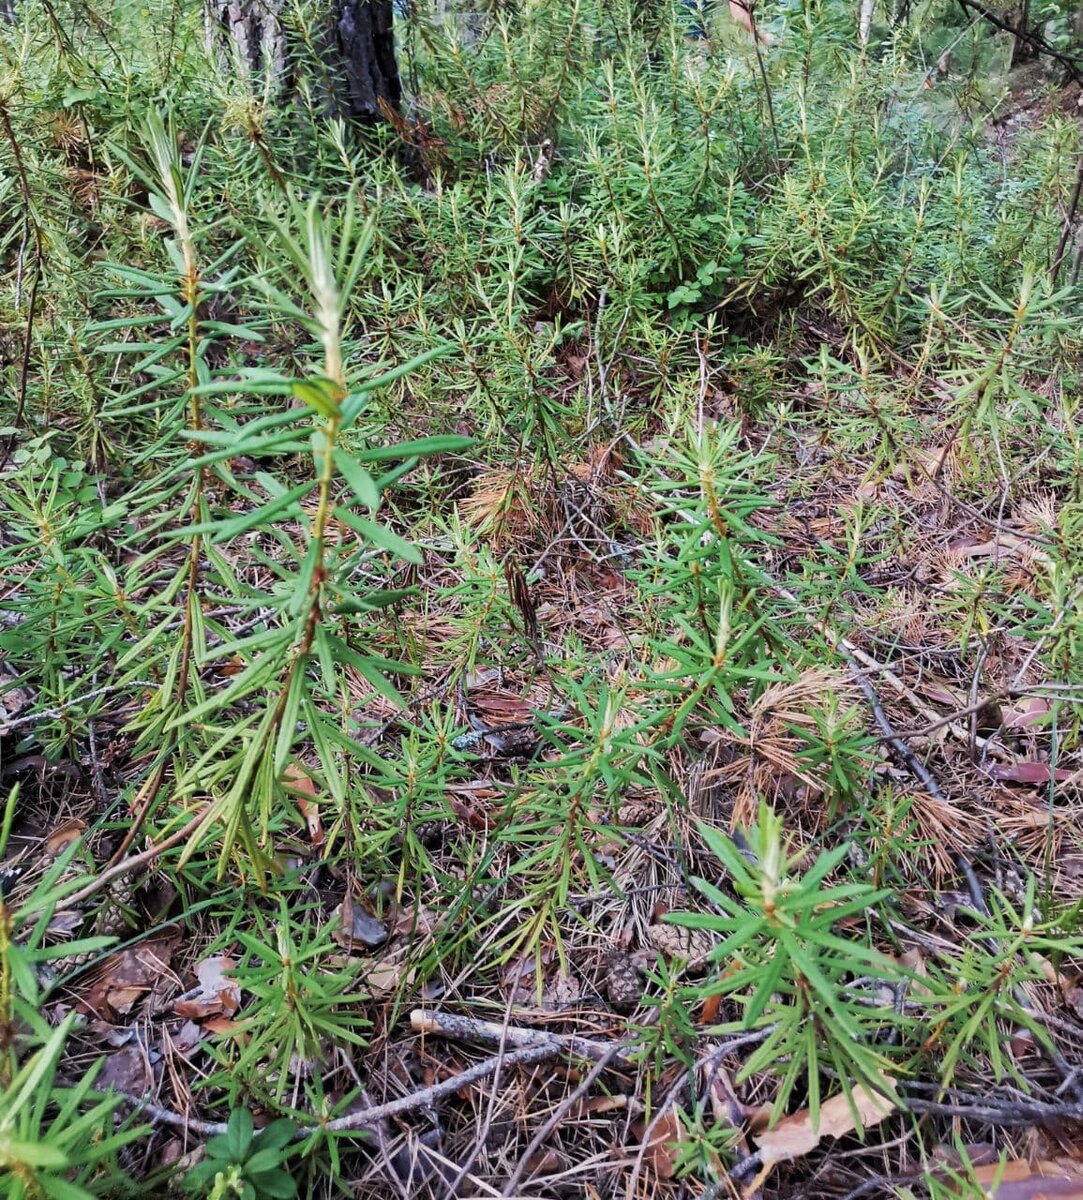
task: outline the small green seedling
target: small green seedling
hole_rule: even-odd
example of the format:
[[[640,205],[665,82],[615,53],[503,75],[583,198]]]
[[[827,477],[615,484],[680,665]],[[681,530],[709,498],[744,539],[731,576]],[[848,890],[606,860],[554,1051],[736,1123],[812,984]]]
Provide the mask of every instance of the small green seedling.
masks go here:
[[[259,1132],[255,1132],[252,1114],[246,1109],[236,1109],[231,1112],[225,1133],[211,1137],[206,1146],[206,1158],[187,1174],[186,1185],[194,1194],[204,1196],[209,1200],[225,1200],[236,1195],[243,1200],[291,1200],[298,1190],[295,1181],[283,1167],[295,1130],[294,1122],[284,1119],[276,1120]]]

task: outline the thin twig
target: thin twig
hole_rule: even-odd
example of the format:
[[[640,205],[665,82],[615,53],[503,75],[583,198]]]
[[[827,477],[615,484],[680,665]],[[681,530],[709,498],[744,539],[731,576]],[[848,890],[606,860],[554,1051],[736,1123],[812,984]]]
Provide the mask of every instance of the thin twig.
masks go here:
[[[926,1100],[910,1095],[904,1097],[908,1109],[914,1112],[948,1116],[960,1120],[973,1121],[1000,1127],[1029,1127],[1039,1123],[1053,1121],[1077,1121],[1083,1119],[1083,1102],[1049,1102],[1027,1097],[1002,1100],[968,1094],[964,1094],[950,1100],[940,1101]]]
[[[498,1068],[538,1062],[557,1055],[560,1049],[547,1045],[534,1045],[506,1054],[495,1055],[441,1082],[386,1103],[366,1108],[342,1117],[298,1127],[293,1140],[300,1140],[318,1133],[344,1132],[365,1129],[378,1122],[427,1105],[435,1100],[454,1093],[495,1072]],[[117,1093],[122,1100],[138,1111],[145,1112],[155,1123],[192,1132],[203,1138],[227,1133],[227,1123],[202,1121],[126,1093]]]
[[[448,1200],[454,1200],[458,1195],[458,1189],[464,1179],[468,1176],[483,1148],[487,1144],[501,1079],[501,1066],[498,1064],[493,1076],[490,1092],[490,1098],[481,1127],[473,1141],[472,1149],[460,1167],[457,1174],[447,1188],[445,1194]],[[505,1012],[502,1033],[498,1054],[501,1058],[505,1053],[507,1029],[509,1025],[513,1002],[509,999]]]
[[[895,731],[886,715],[871,683],[861,673],[853,673],[886,740],[900,760],[931,796],[943,803],[948,803],[936,779],[903,738]],[[981,916],[989,917],[989,910],[981,885],[970,859],[957,849],[953,854],[956,867],[965,880],[972,905]],[[1043,1052],[1066,1083],[1071,1081],[1072,1075],[1070,1066],[1054,1045],[1042,1046]],[[1024,1010],[1032,1011],[1033,1007],[1022,989],[1015,988],[1012,995]],[[997,939],[990,934],[976,935],[995,954],[1000,953]],[[852,658],[846,658],[853,672],[855,667]]]
[[[83,889],[65,898],[66,905],[74,908],[106,887],[115,879],[140,870],[167,850],[183,842],[191,840],[206,822],[215,807],[207,803],[192,820],[161,842],[138,854],[109,867],[87,884]]]
[[[23,726],[63,716],[72,708],[104,695],[112,694],[133,687],[157,688],[158,684],[145,680],[134,680],[119,684],[106,685],[80,695],[50,709],[32,713],[26,716],[10,720],[0,720],[0,733],[6,735],[14,730]]]
[[[1083,150],[1079,156],[1073,188],[1064,220],[1061,235],[1054,256],[1050,272],[1051,287],[1055,287],[1071,236],[1083,189]]]
[[[24,421],[30,362],[40,282],[45,254],[42,229],[34,213],[33,200],[22,152],[5,103],[0,102],[0,123],[11,149],[24,205],[24,220],[33,234],[35,252],[33,277],[30,290],[18,381],[15,410],[12,423],[16,430],[6,441],[0,461],[0,471],[6,467],[18,436],[17,429]]]
[[[644,1130],[637,1155],[625,1191],[626,1200],[632,1200],[636,1193],[636,1187],[646,1154],[652,1143],[652,1136],[657,1126],[676,1101],[681,1092],[695,1077],[696,1072],[708,1066],[716,1070],[725,1058],[736,1049],[765,1040],[777,1027],[773,1025],[728,1039],[697,1061],[689,1072],[681,1075],[665,1096],[655,1114]]]
[[[905,740],[896,732],[883,709],[876,691],[866,676],[857,670],[853,655],[840,644],[839,648],[850,667],[852,676],[862,691],[885,740],[905,767],[918,781],[929,795],[944,804],[948,804],[946,798],[936,779]],[[980,884],[968,858],[957,850],[953,855],[957,868],[966,880],[971,900],[977,910],[983,915],[989,915]]]
[[[1013,27],[1004,18],[976,0],[958,0],[960,6],[979,14],[988,22],[997,28],[1029,43],[1041,52],[1059,61],[1066,69],[1074,81],[1083,83],[1083,76],[1080,69],[1080,60],[1056,50],[1043,38],[1036,34]]]

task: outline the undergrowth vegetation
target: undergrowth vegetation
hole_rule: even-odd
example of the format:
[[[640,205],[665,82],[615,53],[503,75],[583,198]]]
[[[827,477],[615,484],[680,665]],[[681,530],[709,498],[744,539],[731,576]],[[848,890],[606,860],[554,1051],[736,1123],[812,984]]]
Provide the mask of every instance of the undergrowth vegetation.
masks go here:
[[[1059,83],[1037,73],[1022,99],[991,68],[1011,43],[973,11],[917,4],[859,44],[851,7],[823,0],[765,6],[755,44],[721,11],[619,0],[527,0],[458,19],[417,8],[398,28],[409,100],[382,125],[359,130],[325,114],[315,82],[319,44],[304,6],[285,16],[298,53],[292,92],[219,76],[193,5],[24,1],[0,31],[0,341],[4,398],[0,418],[0,1171],[12,1197],[114,1196],[185,1180],[195,1195],[975,1196],[1028,1160],[1067,1160],[1081,1109],[1083,506],[1079,397],[1081,291],[1070,237],[1081,126]],[[1071,50],[1068,15],[1050,9],[1047,27]]]

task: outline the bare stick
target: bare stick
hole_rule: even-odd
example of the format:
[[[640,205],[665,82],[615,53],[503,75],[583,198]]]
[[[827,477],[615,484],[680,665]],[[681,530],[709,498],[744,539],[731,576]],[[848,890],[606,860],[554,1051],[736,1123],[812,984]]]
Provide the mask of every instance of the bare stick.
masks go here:
[[[712,1073],[720,1068],[723,1060],[733,1051],[746,1045],[762,1042],[775,1030],[776,1024],[767,1027],[728,1039],[712,1049],[708,1054],[696,1061],[689,1073],[680,1076],[664,1097],[658,1109],[644,1130],[625,1190],[625,1200],[633,1200],[636,1194],[636,1187],[648,1150],[652,1146],[654,1134],[659,1124],[674,1105],[684,1089],[694,1082],[696,1072],[709,1066]]]
[[[824,621],[812,618],[811,623],[846,660],[854,672],[853,660],[875,673],[930,723],[946,724],[953,735],[963,741],[970,743],[970,731],[957,721],[942,722],[940,714],[923,702],[890,667],[881,663],[847,638],[839,634]],[[991,740],[975,735],[975,744],[988,754],[997,757],[1007,757],[1004,751]],[[790,603],[796,610],[803,611],[799,600],[791,590],[772,580],[771,585],[775,592]],[[857,672],[856,678],[864,672]]]
[[[559,1048],[548,1045],[533,1045],[505,1054],[495,1055],[458,1074],[422,1090],[372,1108],[314,1126],[302,1128],[298,1136],[308,1136],[320,1130],[334,1132],[363,1128],[374,1121],[386,1119],[428,1104],[447,1095],[452,1095],[462,1088],[494,1073],[498,1068],[505,1069],[514,1065],[535,1063],[557,1056]]]
[[[893,728],[882,707],[879,697],[868,678],[857,669],[854,657],[840,645],[839,649],[847,660],[853,677],[862,691],[885,740],[905,767],[921,784],[927,793],[942,803],[948,802],[935,778],[909,745]],[[969,860],[959,851],[954,854],[957,867],[966,880],[972,903],[981,914],[988,915],[988,911],[979,881]]]
[[[476,1042],[488,1045],[506,1045],[516,1047],[533,1047],[548,1046],[556,1053],[565,1053],[594,1061],[606,1060],[621,1068],[635,1070],[636,1066],[625,1052],[629,1047],[622,1043],[603,1042],[574,1036],[560,1035],[523,1027],[509,1026],[505,1029],[501,1024],[447,1013],[431,1013],[415,1009],[410,1015],[411,1026],[415,1032],[433,1034],[458,1040]]]
[[[17,427],[22,425],[24,420],[29,372],[39,289],[45,252],[45,245],[41,227],[34,213],[33,200],[20,145],[14,131],[6,104],[0,102],[0,123],[12,151],[24,204],[24,218],[29,231],[33,233],[35,251],[33,280],[31,284],[19,374],[16,404],[12,423],[17,429],[7,439],[0,462],[0,469],[6,467],[18,435]]]
[[[880,703],[879,698],[868,679],[857,670],[853,659],[848,657],[851,672],[862,690],[885,739],[900,760],[930,794],[939,801],[946,803],[946,799],[937,781],[908,744],[893,728]],[[980,881],[969,858],[958,849],[953,855],[956,867],[965,880],[973,907],[983,916],[990,916]],[[1043,1052],[1061,1076],[1062,1080],[1075,1086],[1075,1081],[1070,1066],[1054,1045],[1042,1046]],[[1032,1012],[1033,1006],[1021,988],[1015,988],[1012,994],[1022,1008]],[[996,955],[1001,952],[996,938],[988,934],[976,936]]]
[[[1083,1104],[1076,1102],[1061,1102],[1051,1103],[1026,1096],[1009,1099],[987,1098],[970,1095],[960,1095],[956,1100],[932,1101],[908,1095],[904,1098],[906,1105],[912,1112],[944,1115],[963,1120],[977,1121],[999,1127],[1029,1127],[1045,1121],[1077,1121],[1083,1118]]]
[[[54,708],[35,712],[23,717],[0,721],[0,733],[6,735],[18,728],[62,716],[73,707],[90,701],[100,696],[111,694],[137,686],[156,688],[158,685],[150,681],[142,680],[135,680],[121,684],[109,685],[96,688],[89,692],[73,698]]]
[[[1080,69],[1080,60],[1057,50],[1038,34],[1012,27],[1005,19],[978,0],[958,0],[960,6],[979,14],[988,22],[997,28],[1029,43],[1039,51],[1055,59],[1063,65],[1075,82],[1083,82],[1083,74]]]
[[[468,1156],[461,1165],[457,1174],[447,1187],[445,1193],[446,1200],[454,1200],[458,1195],[459,1186],[470,1173],[483,1148],[487,1144],[501,1079],[501,1069],[499,1065],[493,1076],[489,1100],[481,1127],[473,1141],[473,1146]],[[512,1002],[510,997],[505,1012],[498,1054],[503,1055],[506,1045],[506,1033],[511,1014]]]
[[[1072,194],[1065,216],[1061,236],[1055,252],[1050,274],[1051,285],[1055,288],[1059,274],[1071,236],[1083,189],[1083,150],[1079,156]]]

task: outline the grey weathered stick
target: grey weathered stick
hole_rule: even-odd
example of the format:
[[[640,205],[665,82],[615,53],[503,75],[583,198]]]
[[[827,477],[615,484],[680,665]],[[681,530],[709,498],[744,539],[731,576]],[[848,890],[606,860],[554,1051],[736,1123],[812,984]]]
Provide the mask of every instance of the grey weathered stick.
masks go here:
[[[557,1053],[564,1053],[595,1061],[603,1058],[621,1068],[635,1070],[637,1065],[624,1053],[628,1047],[620,1043],[604,1042],[568,1035],[551,1034],[546,1031],[514,1026],[505,1028],[502,1024],[450,1014],[413,1010],[410,1015],[411,1026],[415,1032],[433,1034],[458,1040],[477,1042],[487,1045],[505,1045],[517,1047],[549,1046]]]

